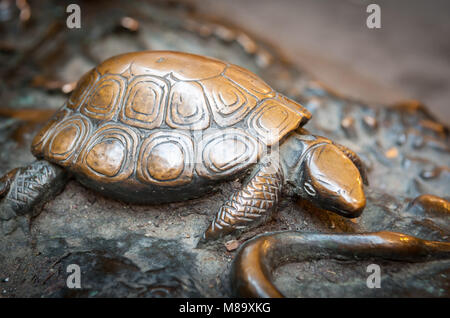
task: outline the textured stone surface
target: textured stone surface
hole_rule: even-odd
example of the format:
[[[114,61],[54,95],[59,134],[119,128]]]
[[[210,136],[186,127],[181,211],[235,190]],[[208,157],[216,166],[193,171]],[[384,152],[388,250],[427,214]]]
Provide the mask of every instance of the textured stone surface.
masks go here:
[[[255,230],[196,248],[197,242],[220,206],[240,185],[240,180],[224,184],[218,192],[193,201],[155,206],[130,205],[104,198],[74,181],[69,182],[62,193],[44,206],[40,213],[12,232],[0,232],[0,292],[3,297],[26,296],[140,296],[144,297],[175,296],[229,296],[229,266],[236,252],[227,250],[226,242],[234,238],[240,243],[259,233],[278,230],[297,230],[313,232],[356,232],[386,230],[402,232],[426,239],[450,241],[449,211],[442,208],[429,208],[429,203],[414,198],[427,193],[449,199],[450,163],[448,129],[431,118],[419,104],[400,105],[393,108],[376,107],[332,94],[286,61],[271,47],[258,41],[244,40],[241,31],[232,27],[224,27],[199,18],[184,6],[126,5],[111,2],[111,6],[101,15],[109,18],[99,23],[94,4],[84,7],[84,25],[82,31],[57,28],[50,41],[46,40],[20,61],[17,56],[33,47],[44,37],[50,21],[64,21],[63,7],[56,8],[44,7],[33,10],[36,27],[17,30],[11,20],[4,41],[18,46],[11,52],[0,51],[1,70],[9,74],[0,91],[3,104],[16,110],[31,109],[57,109],[66,98],[61,89],[63,85],[77,80],[81,74],[105,58],[124,52],[145,49],[164,49],[179,50],[213,56],[246,67],[259,75],[275,88],[304,104],[314,115],[307,127],[311,132],[323,135],[349,147],[358,153],[368,166],[370,186],[366,189],[368,204],[361,218],[349,220],[315,208],[306,203],[283,198],[273,221]],[[373,292],[365,287],[367,262],[342,263],[326,260],[284,266],[275,273],[277,285],[289,296],[449,296],[450,262],[443,261],[409,264],[394,262],[382,262],[385,283],[380,291]],[[14,112],[15,119],[8,116],[0,117],[0,174],[33,161],[29,148],[34,133],[39,126],[37,118],[23,120]],[[67,264],[79,264],[82,272],[82,290],[71,290],[65,287]],[[139,19],[139,32],[134,32],[119,26],[124,15]],[[37,75],[46,77],[47,82],[31,85]],[[47,87],[50,79],[60,84],[56,89]],[[13,40],[18,36],[24,40],[19,43]]]

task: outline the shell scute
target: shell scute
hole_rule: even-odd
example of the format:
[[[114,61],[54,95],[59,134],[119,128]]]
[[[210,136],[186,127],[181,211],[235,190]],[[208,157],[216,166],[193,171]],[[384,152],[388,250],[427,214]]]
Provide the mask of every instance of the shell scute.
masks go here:
[[[210,126],[210,116],[202,86],[195,82],[177,82],[171,87],[166,122],[171,128],[178,128],[188,130],[201,130]]]
[[[199,175],[216,179],[227,177],[234,175],[245,169],[250,165],[257,162],[261,153],[261,146],[256,139],[241,129],[235,128],[226,128],[212,131],[208,133],[199,140],[197,140],[198,146],[196,164],[196,170]]]
[[[217,77],[201,81],[202,84],[205,88],[205,92],[208,97],[209,104],[210,104],[215,122],[222,127],[232,126],[240,121],[256,106],[257,102],[256,98],[248,93],[238,86],[223,76]]]
[[[89,139],[82,151],[77,161],[76,168],[91,179],[105,182],[109,182],[125,180],[133,173],[135,165],[135,156],[139,142],[138,134],[128,126],[116,124],[107,124],[98,128]]]
[[[300,125],[302,126],[307,123],[312,116],[310,112],[304,107],[296,102],[280,94],[278,94],[276,100],[277,98],[278,103],[282,105],[283,107],[288,108],[300,119]]]
[[[275,99],[269,99],[262,102],[254,112],[247,118],[247,124],[253,134],[267,146],[272,146],[280,140],[284,136],[291,131],[296,129],[300,124],[302,120],[302,116],[298,116],[296,112],[279,101]]]
[[[121,105],[126,86],[126,79],[119,75],[112,74],[108,74],[101,77],[94,86],[89,93],[81,107],[81,113],[92,118],[100,120],[111,120],[114,116]]]
[[[44,153],[44,149],[46,144],[47,139],[51,137],[55,127],[66,117],[70,114],[70,111],[64,108],[54,114],[51,118],[40,130],[35,136],[32,141],[31,150],[34,155],[38,157],[42,157]]]
[[[235,83],[239,85],[250,93],[254,95],[259,99],[269,98],[274,97],[276,93],[272,89],[272,88],[261,79],[254,74],[250,72],[243,68],[236,65],[231,65],[224,71],[224,76],[230,79]]]
[[[71,166],[77,158],[79,148],[83,146],[90,135],[92,130],[92,124],[88,118],[78,113],[74,113],[59,121],[52,131],[50,137],[46,140],[43,152],[45,158],[49,160],[57,163],[63,166]]]
[[[109,73],[120,74],[129,70],[132,75],[141,75],[145,74],[163,77],[170,74],[179,80],[188,81],[194,81],[217,76],[225,69],[226,64],[219,60],[202,56],[186,53],[167,51],[152,51],[148,52],[144,52],[128,53],[116,56],[109,59],[100,64],[97,68],[101,74]]]
[[[188,183],[192,180],[194,160],[194,147],[190,135],[178,132],[169,131],[161,131],[153,133],[143,140],[140,150],[137,162],[137,177],[141,182],[164,186],[175,186]]]
[[[99,77],[98,73],[94,68],[81,77],[76,86],[74,90],[71,94],[69,98],[67,103],[67,107],[74,110],[78,109],[81,104],[82,104],[92,88],[97,81]]]
[[[123,123],[138,127],[149,129],[160,127],[164,119],[164,114],[167,97],[167,93],[169,89],[168,83],[160,77],[142,75],[144,76],[137,76],[131,80],[127,87],[126,98],[120,114],[120,119]]]

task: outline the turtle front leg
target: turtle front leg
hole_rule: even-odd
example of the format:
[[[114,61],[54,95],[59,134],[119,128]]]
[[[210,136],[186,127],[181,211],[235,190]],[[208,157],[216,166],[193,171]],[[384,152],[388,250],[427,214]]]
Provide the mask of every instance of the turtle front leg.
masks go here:
[[[0,180],[0,218],[1,232],[8,234],[12,232],[21,224],[28,224],[28,220],[34,216],[44,204],[50,200],[62,190],[68,179],[68,174],[60,167],[46,161],[36,161],[26,167],[17,168],[4,175]]]
[[[215,239],[226,235],[238,229],[254,227],[267,221],[278,204],[283,182],[283,177],[281,167],[275,162],[268,159],[257,165],[250,176],[244,184],[243,188],[232,195],[229,200],[224,203],[216,215],[210,226],[204,233],[203,238],[205,240]]]

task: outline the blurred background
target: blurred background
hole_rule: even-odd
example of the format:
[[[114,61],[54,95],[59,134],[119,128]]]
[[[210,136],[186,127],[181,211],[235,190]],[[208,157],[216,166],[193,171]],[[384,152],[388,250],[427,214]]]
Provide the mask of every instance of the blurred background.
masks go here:
[[[435,116],[443,123],[450,125],[450,1],[446,0],[379,0],[375,1],[353,0],[334,1],[329,0],[193,0],[198,10],[205,14],[224,18],[237,25],[241,25],[253,33],[279,47],[291,59],[327,85],[344,94],[369,102],[377,102],[389,104],[405,99],[415,98],[424,102]],[[367,29],[366,20],[369,15],[365,10],[370,3],[377,3],[381,8],[381,29]]]

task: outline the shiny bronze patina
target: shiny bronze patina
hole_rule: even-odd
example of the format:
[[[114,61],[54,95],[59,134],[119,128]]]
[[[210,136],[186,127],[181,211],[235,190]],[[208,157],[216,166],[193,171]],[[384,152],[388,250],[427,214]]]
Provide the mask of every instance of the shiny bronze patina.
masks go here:
[[[60,195],[33,214],[26,208],[39,202],[50,200],[53,189],[61,189],[61,169],[43,160],[13,171],[6,179],[13,181],[0,184],[0,196],[8,194],[0,203],[0,276],[10,278],[2,284],[2,297],[230,297],[228,262],[236,256],[234,249],[255,235],[269,231],[299,230],[303,232],[364,233],[385,230],[400,232],[429,240],[448,240],[449,227],[448,216],[449,153],[448,130],[418,102],[401,103],[398,107],[380,107],[335,94],[287,60],[280,50],[238,26],[187,10],[172,1],[162,8],[158,7],[162,2],[118,1],[84,3],[83,8],[83,36],[65,27],[54,29],[54,21],[63,24],[60,11],[54,9],[54,1],[34,3],[33,27],[21,31],[22,44],[17,43],[16,20],[5,24],[3,50],[8,44],[13,50],[0,55],[9,75],[4,76],[1,115],[0,152],[1,173],[33,161],[28,148],[30,126],[41,120],[39,112],[60,105],[64,94],[72,91],[80,69],[86,71],[111,56],[134,50],[161,49],[192,52],[221,58],[254,71],[272,87],[304,105],[313,115],[307,126],[310,130],[351,147],[361,156],[370,172],[371,187],[366,192],[367,203],[364,213],[357,219],[342,218],[332,213],[322,212],[309,204],[283,200],[278,209],[276,220],[228,241],[225,248],[218,242],[211,248],[194,248],[197,234],[201,235],[213,211],[219,209],[220,203],[242,187],[241,180],[222,184],[219,191],[196,200],[163,205],[141,206],[107,200],[71,181]],[[351,259],[341,261],[337,257],[285,265],[275,270],[272,280],[284,295],[296,297],[449,297],[447,260],[427,260],[413,264],[408,261],[394,262],[383,259]],[[70,290],[65,286],[66,268],[70,264],[81,264],[83,290]],[[381,266],[382,288],[368,289],[366,266],[372,262]],[[14,107],[14,113],[2,114],[8,105]],[[26,82],[36,87],[27,94]],[[139,32],[133,20],[139,21]]]
[[[212,190],[221,182],[249,174],[242,190],[235,193],[222,207],[205,233],[204,238],[215,238],[237,229],[258,225],[269,217],[277,205],[282,190],[287,193],[310,201],[323,208],[348,217],[358,217],[366,205],[363,187],[364,171],[361,161],[354,152],[325,138],[311,135],[301,128],[311,117],[309,111],[297,103],[276,92],[255,74],[238,66],[210,58],[186,53],[166,51],[149,51],[121,55],[108,59],[82,77],[66,104],[42,129],[33,140],[32,151],[36,157],[66,168],[83,184],[109,197],[132,203],[153,204],[185,200],[199,197]],[[60,171],[49,164],[47,170],[56,173]]]

